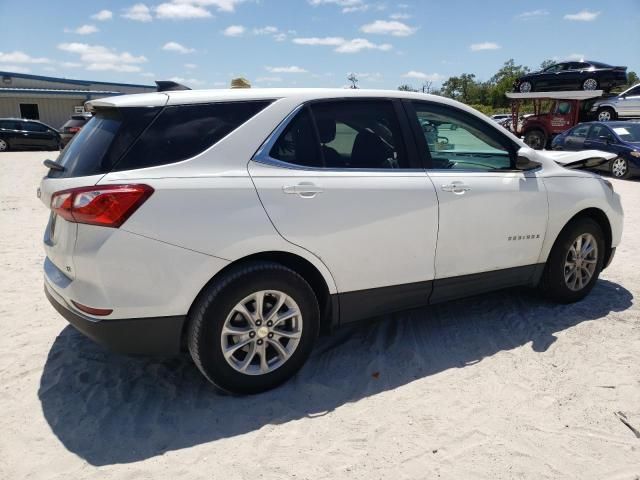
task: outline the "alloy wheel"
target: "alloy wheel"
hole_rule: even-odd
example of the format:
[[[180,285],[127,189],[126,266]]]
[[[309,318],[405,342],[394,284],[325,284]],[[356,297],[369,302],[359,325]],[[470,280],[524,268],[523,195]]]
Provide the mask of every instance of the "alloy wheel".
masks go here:
[[[598,120],[603,122],[612,120],[611,119],[611,112],[608,110],[602,110],[598,115]]]
[[[223,355],[229,365],[238,372],[249,375],[262,375],[272,372],[287,362],[296,350],[302,335],[303,321],[301,311],[295,300],[283,292],[275,290],[266,290],[253,293],[236,304],[227,317],[222,328],[221,341]]]
[[[596,239],[591,233],[585,233],[580,235],[574,240],[565,257],[564,272],[565,283],[570,290],[576,291],[580,291],[590,282],[595,272],[598,259],[598,248]]]
[[[2,139],[0,139],[0,151],[7,151],[8,149],[8,145],[6,141]]]
[[[591,91],[596,90],[598,85],[596,80],[592,78],[589,78],[583,82],[583,90],[587,91]]]
[[[622,158],[617,158],[613,161],[611,169],[614,176],[619,178],[624,176],[627,172],[627,162]]]
[[[528,93],[532,91],[532,85],[530,82],[526,81],[524,82],[522,82],[519,87],[519,91],[522,93]]]

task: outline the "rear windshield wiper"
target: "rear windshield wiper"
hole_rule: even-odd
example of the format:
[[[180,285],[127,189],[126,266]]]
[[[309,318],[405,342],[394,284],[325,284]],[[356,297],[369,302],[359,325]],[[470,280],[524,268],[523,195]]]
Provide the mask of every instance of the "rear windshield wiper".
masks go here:
[[[65,167],[55,161],[50,159],[46,159],[43,163],[46,167],[52,170],[58,171],[62,172],[65,171]]]

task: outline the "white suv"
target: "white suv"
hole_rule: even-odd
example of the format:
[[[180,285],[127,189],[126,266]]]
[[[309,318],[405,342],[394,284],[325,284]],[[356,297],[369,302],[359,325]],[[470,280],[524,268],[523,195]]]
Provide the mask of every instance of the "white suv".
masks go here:
[[[44,162],[51,169],[40,185],[40,196],[52,213],[45,234],[45,291],[52,304],[71,324],[91,338],[122,353],[175,354],[185,345],[205,377],[222,389],[243,394],[268,390],[292,376],[305,362],[320,331],[350,322],[400,310],[518,285],[541,286],[553,299],[569,303],[585,297],[611,259],[622,234],[622,206],[610,183],[591,173],[563,168],[558,162],[592,166],[613,156],[603,152],[537,152],[480,113],[454,101],[435,96],[393,91],[307,89],[180,91],[123,96],[87,102],[95,115],[55,161]]]

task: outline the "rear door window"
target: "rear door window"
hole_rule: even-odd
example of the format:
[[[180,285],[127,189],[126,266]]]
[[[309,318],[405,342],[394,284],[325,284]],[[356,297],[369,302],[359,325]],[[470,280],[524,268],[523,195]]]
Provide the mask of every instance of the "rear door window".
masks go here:
[[[188,159],[206,150],[268,105],[271,101],[249,101],[158,107],[131,107],[99,110],[83,127],[61,154],[58,161],[65,167],[64,171],[49,170],[49,177],[69,177],[84,176],[163,165]]]
[[[181,161],[196,156],[215,144],[267,106],[271,101],[248,101],[246,102],[234,102],[186,105],[166,107],[135,143],[122,160],[115,165],[114,170],[118,171],[157,166]]]

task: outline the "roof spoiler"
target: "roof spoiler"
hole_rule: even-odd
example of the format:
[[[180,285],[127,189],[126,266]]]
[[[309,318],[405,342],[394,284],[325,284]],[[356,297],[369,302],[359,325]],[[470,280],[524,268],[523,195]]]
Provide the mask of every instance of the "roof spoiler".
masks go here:
[[[179,83],[172,81],[155,81],[157,88],[157,92],[173,91],[188,90],[192,89]]]

